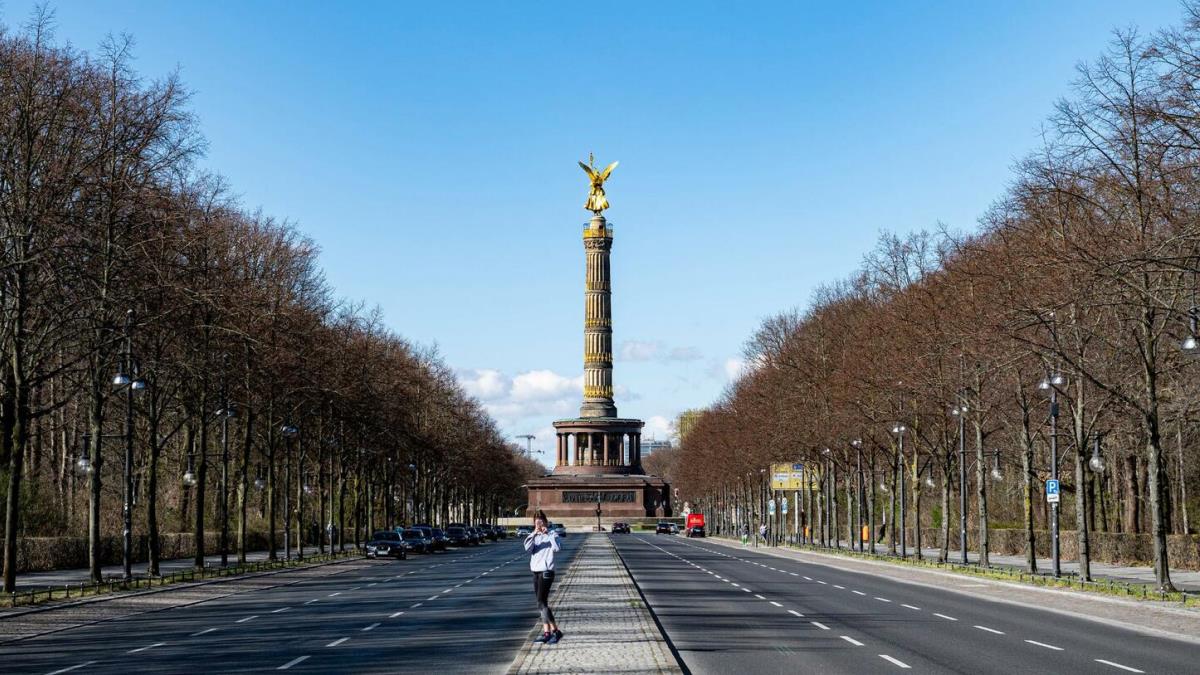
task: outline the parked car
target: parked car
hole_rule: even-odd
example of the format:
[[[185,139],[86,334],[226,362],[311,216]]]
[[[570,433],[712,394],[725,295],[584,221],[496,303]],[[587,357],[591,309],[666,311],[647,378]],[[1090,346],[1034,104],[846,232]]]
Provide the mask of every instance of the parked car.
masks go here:
[[[447,550],[449,543],[448,537],[443,530],[436,528],[432,528],[432,538],[434,550]]]
[[[446,531],[448,541],[448,545],[460,547],[470,545],[470,539],[464,526],[449,526]]]
[[[701,538],[705,537],[705,529],[703,525],[695,525],[686,529],[686,536],[690,538]]]
[[[464,528],[468,539],[468,543],[472,545],[479,545],[481,542],[481,536],[475,528],[469,526]]]
[[[672,523],[661,521],[656,524],[655,534],[675,534],[672,530]]]
[[[495,526],[495,530],[497,534],[497,539],[506,539],[508,536],[508,531],[506,527],[501,525]]]
[[[627,523],[621,522],[614,522],[611,530],[613,534],[622,533],[628,534],[631,533],[630,527]]]
[[[422,530],[415,528],[404,529],[401,535],[403,541],[411,546],[408,550],[414,553],[427,553],[431,551],[432,543],[425,535]]]
[[[379,531],[374,533],[366,545],[366,558],[389,557],[399,559],[407,559],[407,550],[400,535],[393,531]]]
[[[428,548],[428,552],[435,552],[438,548],[434,539],[434,529],[432,526],[423,524],[412,525],[412,529],[420,530],[427,541]]]
[[[486,539],[494,541],[498,538],[495,532],[494,527],[488,524],[480,524],[475,527]]]
[[[674,523],[670,523],[670,533],[673,534],[678,534],[679,530],[678,525]]]
[[[564,525],[560,524],[550,524],[550,530],[557,534],[560,537],[566,537],[566,529]]]
[[[533,530],[532,526],[528,525],[521,525],[516,528],[515,535],[517,537],[527,537],[528,535],[532,534]]]

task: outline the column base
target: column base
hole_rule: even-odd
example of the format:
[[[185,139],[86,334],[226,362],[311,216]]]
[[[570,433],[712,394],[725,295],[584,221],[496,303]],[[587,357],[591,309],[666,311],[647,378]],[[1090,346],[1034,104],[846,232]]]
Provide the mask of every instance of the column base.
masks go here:
[[[586,401],[581,405],[580,412],[580,418],[618,418],[617,408],[612,401]]]

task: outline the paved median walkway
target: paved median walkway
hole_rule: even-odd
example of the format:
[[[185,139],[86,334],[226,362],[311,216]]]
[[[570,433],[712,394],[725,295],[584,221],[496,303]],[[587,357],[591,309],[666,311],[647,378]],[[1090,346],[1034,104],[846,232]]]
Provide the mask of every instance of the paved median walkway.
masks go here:
[[[516,657],[508,673],[678,673],[682,671],[607,534],[590,533],[561,581],[552,591],[551,605],[564,634],[563,640],[555,645],[527,644]],[[531,641],[540,629],[540,622],[528,637]]]

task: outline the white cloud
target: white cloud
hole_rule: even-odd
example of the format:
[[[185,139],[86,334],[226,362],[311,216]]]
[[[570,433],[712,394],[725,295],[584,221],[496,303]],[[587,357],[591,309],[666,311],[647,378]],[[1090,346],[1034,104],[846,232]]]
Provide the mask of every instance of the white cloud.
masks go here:
[[[470,371],[459,371],[458,378],[460,383],[469,395],[478,399],[482,402],[490,401],[504,396],[512,386],[511,380],[499,371],[492,369],[481,369]]]
[[[654,415],[643,421],[645,425],[642,432],[642,439],[648,439],[653,438],[657,440],[674,440],[676,433],[673,420],[660,415]]]
[[[543,401],[557,399],[569,394],[577,398],[581,395],[583,388],[583,377],[569,378],[548,370],[538,370],[521,373],[512,379],[511,396],[514,401]]]
[[[731,357],[721,361],[711,361],[708,371],[710,376],[716,378],[723,377],[726,381],[733,382],[761,367],[763,363],[760,357],[748,361],[740,357]]]

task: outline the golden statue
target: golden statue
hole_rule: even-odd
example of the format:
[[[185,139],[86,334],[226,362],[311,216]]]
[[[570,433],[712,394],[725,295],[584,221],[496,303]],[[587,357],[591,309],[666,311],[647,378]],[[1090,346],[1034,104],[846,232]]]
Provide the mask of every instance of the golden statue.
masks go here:
[[[589,152],[589,164],[585,164],[580,160],[579,165],[590,178],[591,186],[585,208],[597,214],[609,207],[603,187],[604,183],[618,163],[615,161],[609,165],[602,171],[597,171],[594,162],[594,155]]]

